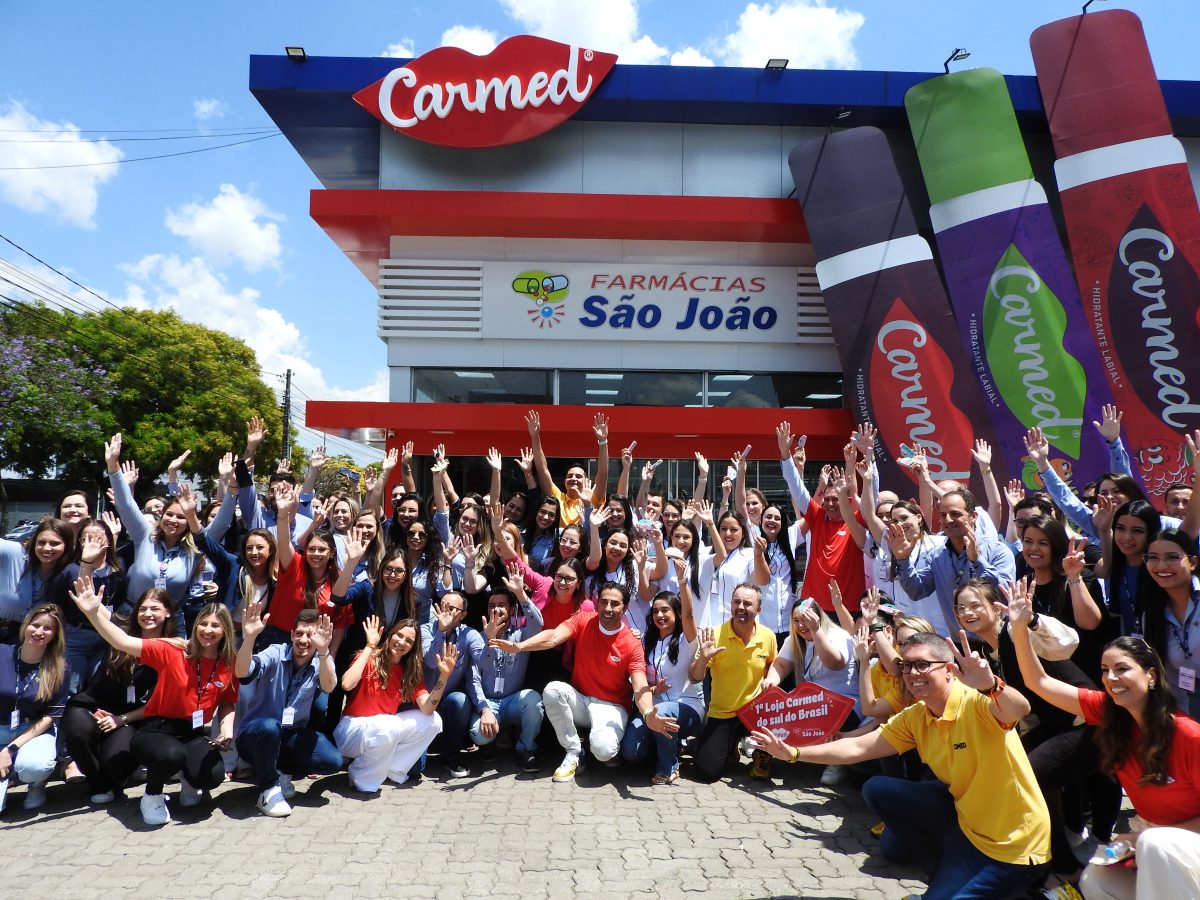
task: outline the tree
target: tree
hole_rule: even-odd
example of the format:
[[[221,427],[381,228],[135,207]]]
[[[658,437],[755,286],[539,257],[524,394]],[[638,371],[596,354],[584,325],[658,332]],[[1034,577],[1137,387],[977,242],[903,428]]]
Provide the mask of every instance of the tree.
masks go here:
[[[39,422],[49,398],[9,411],[4,400],[4,431],[18,429],[17,453],[0,439],[0,466],[8,466],[37,477],[53,464],[61,467],[66,481],[91,486],[103,478],[101,460],[103,441],[116,430],[124,433],[124,457],[136,460],[146,482],[164,471],[169,462],[185,450],[192,451],[184,470],[207,482],[215,475],[218,458],[227,451],[241,452],[245,436],[245,421],[255,414],[267,421],[268,435],[258,450],[259,460],[273,460],[280,454],[282,415],[274,394],[261,380],[255,354],[242,340],[183,320],[173,312],[115,309],[75,316],[38,304],[23,304],[0,313],[0,346],[16,358],[30,357],[46,392],[54,381],[78,385],[79,397],[63,426],[47,429]]]

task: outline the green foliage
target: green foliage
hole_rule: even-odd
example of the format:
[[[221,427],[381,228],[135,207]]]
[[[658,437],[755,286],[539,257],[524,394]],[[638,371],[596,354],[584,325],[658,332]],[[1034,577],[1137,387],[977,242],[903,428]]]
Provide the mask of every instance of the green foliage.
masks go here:
[[[268,433],[257,454],[269,466],[280,454],[282,413],[271,390],[261,379],[255,354],[244,342],[220,332],[184,321],[174,313],[115,309],[75,317],[36,304],[0,313],[0,351],[22,340],[38,361],[34,380],[45,397],[11,411],[6,408],[4,433],[16,428],[17,441],[0,440],[0,464],[37,477],[52,463],[62,467],[67,482],[94,486],[102,477],[103,440],[118,430],[124,434],[123,458],[136,460],[146,480],[156,478],[183,450],[192,450],[183,472],[206,482],[215,476],[218,458],[227,451],[242,452],[246,420],[256,414],[266,421]],[[65,390],[87,398],[72,405],[54,397]],[[74,386],[97,377],[103,386],[88,393]],[[53,428],[45,425],[47,403],[66,414],[51,417]],[[63,347],[70,347],[70,355],[63,359]]]

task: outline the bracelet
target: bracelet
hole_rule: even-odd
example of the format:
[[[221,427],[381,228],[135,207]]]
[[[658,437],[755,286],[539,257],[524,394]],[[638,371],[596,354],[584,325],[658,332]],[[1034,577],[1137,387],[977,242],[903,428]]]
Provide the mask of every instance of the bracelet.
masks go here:
[[[994,675],[994,683],[988,690],[980,690],[980,693],[993,699],[998,701],[998,696],[1003,692],[1006,686],[1006,682],[998,676]]]
[[[1070,586],[1080,585],[1083,581],[1082,575],[1073,579],[1068,578],[1066,583]]]
[[[126,715],[122,715],[120,716],[123,727],[128,725],[128,720]]]
[[[790,747],[791,755],[789,762],[791,764],[797,764],[799,757],[799,747]]]
[[[608,444],[608,440],[606,439],[604,440],[598,440],[597,442],[598,446],[607,446]]]

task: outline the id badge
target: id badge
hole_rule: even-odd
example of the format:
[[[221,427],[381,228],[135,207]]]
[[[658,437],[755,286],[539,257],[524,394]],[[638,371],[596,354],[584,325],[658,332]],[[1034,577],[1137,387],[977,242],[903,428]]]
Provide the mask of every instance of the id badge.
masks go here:
[[[166,591],[167,587],[167,582],[164,575],[160,575],[155,578],[154,585],[155,589]]]
[[[204,723],[204,718],[202,710],[197,710],[193,711],[191,719],[193,729],[199,729],[203,727]]]
[[[1181,689],[1189,693],[1195,693],[1196,670],[1188,667],[1180,667],[1178,684]]]
[[[282,719],[282,725],[286,727],[294,725],[295,719],[295,709],[291,707],[288,707],[283,710]]]
[[[503,694],[505,687],[505,678],[502,676],[497,676],[495,680],[495,692],[498,694]]]
[[[10,728],[15,729],[20,727],[20,713],[15,707],[10,716]]]
[[[135,687],[132,685],[128,685],[126,691],[126,702],[131,704],[136,703],[137,700]]]

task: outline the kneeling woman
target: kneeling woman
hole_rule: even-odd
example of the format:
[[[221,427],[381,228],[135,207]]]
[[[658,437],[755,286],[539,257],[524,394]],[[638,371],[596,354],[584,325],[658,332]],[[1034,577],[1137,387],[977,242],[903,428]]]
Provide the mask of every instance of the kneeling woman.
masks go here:
[[[1137,834],[1116,836],[1136,845],[1137,870],[1091,865],[1085,871],[1079,887],[1087,898],[1153,898],[1157,900],[1192,900],[1200,895],[1200,723],[1178,712],[1159,655],[1141,638],[1121,637],[1104,647],[1100,663],[1104,692],[1081,689],[1047,675],[1034,651],[1028,630],[1033,614],[1031,598],[1016,590],[1008,608],[1020,669],[1027,686],[1050,703],[1094,726],[1102,770],[1116,776],[1139,816],[1151,826]]]
[[[70,698],[61,725],[65,746],[87,779],[92,804],[111,803],[119,797],[125,783],[137,767],[130,748],[136,727],[144,719],[144,708],[157,683],[157,674],[149,665],[137,664],[131,655],[110,648],[105,662],[84,690]],[[151,588],[140,597],[125,631],[131,637],[145,640],[177,637],[176,624],[170,598],[164,590]]]
[[[338,749],[345,756],[354,759],[348,769],[352,788],[365,793],[377,792],[385,778],[400,786],[407,781],[409,772],[442,729],[441,719],[435,711],[457,660],[457,647],[448,643],[445,656],[437,655],[438,679],[431,692],[424,687],[418,623],[412,618],[402,620],[389,629],[384,637],[379,617],[373,615],[363,623],[367,645],[356,657],[340,683],[351,698],[333,735]]]
[[[163,790],[166,779],[181,771],[180,806],[195,806],[203,801],[205,792],[224,782],[224,765],[220,754],[232,745],[234,712],[238,691],[233,665],[235,653],[232,621],[224,604],[207,603],[197,614],[190,641],[173,638],[146,640],[129,635],[109,620],[101,610],[101,597],[94,593],[90,579],[79,579],[71,596],[106,642],[156,671],[158,677],[154,691],[144,709],[145,721],[132,740],[131,748],[136,761],[147,768],[146,786],[140,809],[147,825],[165,825],[170,819]],[[209,739],[209,722],[219,722],[218,738]]]

